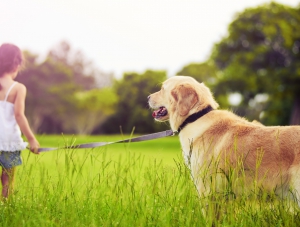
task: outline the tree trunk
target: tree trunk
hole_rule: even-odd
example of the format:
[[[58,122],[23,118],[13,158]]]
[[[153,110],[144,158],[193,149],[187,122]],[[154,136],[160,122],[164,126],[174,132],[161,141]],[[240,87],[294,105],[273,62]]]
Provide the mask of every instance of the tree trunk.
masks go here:
[[[293,105],[290,121],[290,125],[300,125],[300,97],[296,97],[296,98]]]

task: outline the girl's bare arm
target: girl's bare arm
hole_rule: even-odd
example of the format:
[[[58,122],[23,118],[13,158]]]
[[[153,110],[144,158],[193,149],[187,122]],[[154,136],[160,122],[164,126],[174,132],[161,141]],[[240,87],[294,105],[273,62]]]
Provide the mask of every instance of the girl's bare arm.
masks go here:
[[[28,141],[30,145],[30,150],[35,153],[38,153],[38,149],[40,146],[33,133],[31,129],[30,128],[28,121],[25,115],[25,103],[26,91],[26,87],[22,84],[18,83],[17,86],[17,91],[15,100],[14,105],[14,112],[16,120],[23,134],[24,134]]]

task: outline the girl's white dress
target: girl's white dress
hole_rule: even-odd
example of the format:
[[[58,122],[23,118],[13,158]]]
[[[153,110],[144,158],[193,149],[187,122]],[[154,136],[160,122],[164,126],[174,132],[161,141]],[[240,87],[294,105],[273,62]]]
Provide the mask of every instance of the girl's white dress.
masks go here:
[[[0,151],[4,151],[11,152],[23,150],[25,149],[28,143],[23,141],[23,138],[22,138],[20,129],[16,121],[14,113],[14,104],[9,102],[7,102],[7,98],[12,88],[15,86],[17,82],[14,82],[8,90],[5,96],[5,100],[0,100]]]

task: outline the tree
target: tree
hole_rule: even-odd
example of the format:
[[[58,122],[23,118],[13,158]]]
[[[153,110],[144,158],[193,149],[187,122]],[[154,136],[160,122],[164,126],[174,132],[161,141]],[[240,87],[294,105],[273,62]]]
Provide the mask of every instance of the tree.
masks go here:
[[[49,51],[48,56],[53,62],[56,62],[65,66],[71,70],[73,75],[73,79],[75,83],[76,84],[81,86],[83,90],[87,90],[92,89],[96,87],[95,78],[93,75],[94,70],[93,65],[91,61],[87,60],[81,51],[73,51],[69,43],[65,41],[60,42],[56,47]]]
[[[83,55],[78,54],[72,55],[73,52],[68,44],[63,42],[59,47],[51,51],[45,60],[39,64],[37,60],[38,56],[34,55],[27,51],[23,51],[27,62],[26,68],[16,79],[27,86],[26,113],[34,131],[40,133],[89,133],[93,130],[92,126],[97,127],[113,112],[111,108],[116,102],[116,95],[107,89],[102,88],[108,85],[108,79],[112,79],[111,75],[107,75],[92,67],[88,64]],[[95,76],[102,76],[106,78],[105,83],[100,84],[99,79]],[[110,104],[106,103],[110,100]],[[95,115],[99,116],[96,119]]]
[[[119,102],[116,109],[116,113],[111,118],[106,121],[102,128],[105,133],[119,133],[121,128],[122,132],[127,133],[131,133],[134,128],[135,133],[147,133],[154,132],[165,129],[170,127],[168,125],[164,124],[155,123],[151,115],[151,111],[148,106],[147,102],[147,98],[150,94],[159,90],[163,81],[167,78],[165,71],[147,71],[141,74],[133,73],[125,73],[122,79],[115,81],[114,86],[115,91],[118,96]]]
[[[262,120],[265,124],[272,125],[276,124],[283,125],[290,123],[293,124],[300,124],[300,37],[300,8],[293,8],[275,3],[271,3],[255,8],[250,8],[237,15],[236,19],[231,23],[228,30],[229,34],[217,44],[215,46],[211,57],[217,66],[221,71],[221,76],[218,85],[215,90],[217,96],[225,93],[229,94],[235,92],[241,93],[243,98],[239,111],[251,118],[256,118],[260,116]]]
[[[111,88],[105,88],[101,89],[95,89],[88,91],[79,92],[75,93],[75,104],[72,108],[68,115],[65,115],[64,119],[66,123],[65,126],[69,131],[73,131],[77,134],[91,134],[96,127],[100,127],[103,122],[111,115],[115,113],[115,107],[117,103],[117,95],[113,92]]]
[[[44,133],[61,133],[63,130],[63,122],[61,119],[68,111],[74,102],[74,93],[80,91],[80,87],[74,83],[70,82],[73,75],[71,70],[58,62],[53,62],[50,58],[40,64],[36,64],[36,56],[32,55],[28,52],[25,52],[25,56],[27,60],[27,69],[17,77],[17,80],[24,84],[27,88],[26,109],[26,113],[33,129],[35,132]]]

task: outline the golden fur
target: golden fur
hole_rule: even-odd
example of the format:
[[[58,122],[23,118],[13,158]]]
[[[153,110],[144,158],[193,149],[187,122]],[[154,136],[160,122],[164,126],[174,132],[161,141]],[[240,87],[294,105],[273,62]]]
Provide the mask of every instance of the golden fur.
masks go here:
[[[156,110],[162,107],[167,111],[165,116],[154,115],[158,121],[169,121],[172,130],[177,131],[179,127],[187,117],[194,113],[198,112],[210,105],[214,109],[195,121],[186,125],[179,134],[180,141],[184,158],[191,171],[192,178],[200,195],[207,195],[212,189],[219,190],[229,181],[225,176],[231,174],[237,178],[242,176],[244,180],[243,184],[240,184],[233,179],[231,183],[235,188],[236,192],[246,189],[253,190],[255,186],[260,189],[264,189],[274,191],[282,195],[288,195],[289,188],[293,188],[299,202],[300,184],[300,126],[284,126],[267,127],[257,122],[250,122],[226,110],[218,110],[218,105],[214,99],[210,91],[203,83],[198,83],[194,78],[183,76],[176,76],[170,78],[163,83],[161,90],[149,96],[149,106]],[[212,184],[212,176],[216,178]]]

